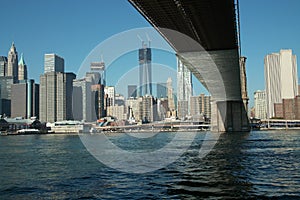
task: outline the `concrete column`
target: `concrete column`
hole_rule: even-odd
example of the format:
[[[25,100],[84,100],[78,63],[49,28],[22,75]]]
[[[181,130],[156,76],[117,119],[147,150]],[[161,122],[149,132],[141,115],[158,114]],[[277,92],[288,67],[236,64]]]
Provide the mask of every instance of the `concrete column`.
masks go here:
[[[215,102],[217,101],[213,102],[212,103],[212,110],[211,127],[211,131],[216,132],[246,132],[250,131],[249,122],[248,118],[243,101],[221,101]]]

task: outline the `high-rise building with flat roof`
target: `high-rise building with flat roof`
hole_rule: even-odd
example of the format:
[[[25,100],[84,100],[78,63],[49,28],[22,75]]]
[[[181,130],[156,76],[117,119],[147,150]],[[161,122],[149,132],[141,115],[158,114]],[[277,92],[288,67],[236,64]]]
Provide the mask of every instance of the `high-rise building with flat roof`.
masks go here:
[[[206,95],[202,94],[198,95],[200,96],[194,96],[190,97],[190,109],[192,118],[196,119],[200,116],[204,116],[208,118],[211,118],[211,96]]]
[[[13,77],[11,76],[6,76],[4,77],[0,76],[0,101],[1,99],[0,108],[0,114],[3,116],[11,116],[11,87],[13,83]]]
[[[3,56],[0,56],[0,75],[1,77],[6,76],[7,70],[7,61],[8,63],[7,57]]]
[[[140,50],[139,48],[139,85],[139,96],[152,95],[152,75],[151,56],[151,48],[148,48],[146,44],[143,41],[143,46]]]
[[[49,54],[45,54],[44,57],[44,73],[53,72],[64,72],[64,59],[61,57],[53,53]]]
[[[264,91],[258,90],[254,92],[254,104],[255,114],[255,118],[264,119],[268,118],[267,117],[267,113],[266,106],[267,105],[266,100],[266,92]]]
[[[13,84],[11,88],[12,93],[11,96],[11,117],[13,118],[17,117],[21,117],[29,119],[31,117],[39,117],[39,84],[34,83],[34,80],[23,80],[16,84]]]
[[[170,76],[167,80],[167,89],[168,103],[169,111],[174,111],[175,109],[175,104],[173,91],[172,80]]]
[[[49,72],[40,76],[40,120],[46,122],[53,122],[67,120],[73,120],[72,109],[72,100],[73,80],[77,76],[73,73]]]
[[[106,116],[107,112],[106,108],[104,88],[106,87],[102,84],[96,84],[91,86],[92,94],[93,95],[92,99],[95,99],[95,104],[94,102],[95,110],[95,111],[97,119],[99,119]]]
[[[265,75],[266,94],[267,108],[267,118],[271,118],[275,116],[274,109],[274,103],[282,103],[282,99],[292,99],[298,95],[298,82],[297,69],[296,56],[292,54],[292,50],[288,49],[289,50],[282,50],[278,53],[273,53],[266,56],[264,61]]]
[[[18,80],[18,54],[15,46],[13,42],[12,45],[8,53],[8,58],[7,71],[6,76],[10,76],[13,77],[13,81],[15,84]]]
[[[40,120],[46,122],[53,122],[65,120],[73,120],[72,109],[72,102],[73,80],[77,76],[73,73],[64,73],[64,59],[54,54],[45,54],[45,73],[40,76]]]

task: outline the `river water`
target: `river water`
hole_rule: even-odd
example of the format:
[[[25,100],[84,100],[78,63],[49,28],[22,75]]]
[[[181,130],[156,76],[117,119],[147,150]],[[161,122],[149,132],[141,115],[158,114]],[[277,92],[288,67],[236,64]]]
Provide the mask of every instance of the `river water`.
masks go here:
[[[199,159],[199,150],[206,133],[202,132],[197,133],[188,150],[174,162],[155,171],[140,174],[123,172],[106,166],[93,157],[82,143],[78,135],[44,135],[6,136],[0,137],[0,199],[242,199],[300,199],[300,131],[259,131],[248,133],[222,134],[217,143],[207,156]],[[160,133],[155,140],[145,139],[138,145],[133,145],[138,141],[125,134],[113,134],[107,137],[121,147],[136,150],[142,146],[149,148],[161,147],[160,141],[166,142],[175,133]],[[139,161],[136,165],[143,165],[143,161]]]

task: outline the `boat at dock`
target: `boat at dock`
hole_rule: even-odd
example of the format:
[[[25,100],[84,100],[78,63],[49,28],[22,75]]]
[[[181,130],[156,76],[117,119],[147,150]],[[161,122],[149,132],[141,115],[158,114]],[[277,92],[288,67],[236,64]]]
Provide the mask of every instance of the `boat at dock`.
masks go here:
[[[37,129],[20,129],[22,130],[18,130],[16,134],[22,135],[23,134],[40,134],[40,131]]]

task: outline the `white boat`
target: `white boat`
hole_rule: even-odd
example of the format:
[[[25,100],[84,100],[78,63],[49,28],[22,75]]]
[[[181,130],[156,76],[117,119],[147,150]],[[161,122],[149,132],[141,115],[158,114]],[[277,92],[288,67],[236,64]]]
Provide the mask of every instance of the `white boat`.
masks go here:
[[[38,134],[41,132],[37,129],[20,129],[22,130],[18,130],[17,133],[18,134]]]

